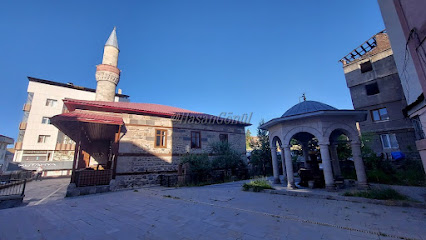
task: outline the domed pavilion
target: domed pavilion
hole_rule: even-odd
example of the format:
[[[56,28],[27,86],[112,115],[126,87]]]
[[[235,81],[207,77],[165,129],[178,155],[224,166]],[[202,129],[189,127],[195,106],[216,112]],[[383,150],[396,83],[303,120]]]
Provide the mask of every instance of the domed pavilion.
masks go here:
[[[285,159],[282,164],[284,179],[287,179],[287,188],[295,188],[292,157],[290,148],[292,139],[296,140],[302,147],[304,162],[304,169],[310,169],[315,166],[311,166],[313,156],[309,156],[309,145],[314,138],[318,143],[322,165],[322,169],[326,189],[335,189],[335,179],[340,177],[341,173],[337,150],[338,138],[343,135],[346,136],[347,141],[350,142],[357,179],[358,186],[367,186],[367,180],[361,153],[359,133],[357,129],[357,122],[366,121],[367,111],[349,110],[341,110],[320,102],[306,100],[295,105],[286,111],[281,117],[275,118],[261,125],[260,128],[269,131],[270,144],[271,148],[274,183],[280,183],[277,156],[277,147],[281,148],[281,152]]]

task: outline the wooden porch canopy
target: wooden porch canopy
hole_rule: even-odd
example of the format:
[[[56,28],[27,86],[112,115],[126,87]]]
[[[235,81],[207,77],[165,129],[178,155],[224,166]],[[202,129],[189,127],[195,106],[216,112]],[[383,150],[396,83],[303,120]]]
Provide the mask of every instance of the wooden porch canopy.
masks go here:
[[[85,136],[89,142],[96,140],[116,140],[117,129],[120,133],[121,127],[124,123],[121,117],[111,116],[106,115],[102,114],[92,113],[88,113],[81,111],[76,110],[72,112],[60,114],[55,116],[51,118],[51,123],[55,126],[74,141],[77,142],[80,140],[80,136]]]
[[[72,172],[71,183],[75,183],[77,187],[83,186],[108,185],[111,178],[115,178],[120,134],[124,129],[122,127],[124,124],[122,118],[105,114],[101,114],[77,110],[72,112],[60,114],[51,118],[51,123],[74,141],[76,142]],[[108,157],[103,159],[103,171],[95,171],[86,169],[90,163],[90,159],[93,154],[98,154],[98,157],[103,155]]]

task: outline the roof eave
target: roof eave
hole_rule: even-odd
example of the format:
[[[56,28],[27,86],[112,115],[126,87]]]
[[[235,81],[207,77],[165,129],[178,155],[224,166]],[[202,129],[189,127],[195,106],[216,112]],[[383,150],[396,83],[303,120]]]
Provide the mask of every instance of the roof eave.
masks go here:
[[[357,122],[361,122],[366,120],[367,116],[367,111],[361,110],[329,110],[325,111],[320,111],[290,116],[277,118],[272,119],[259,127],[259,128],[263,130],[267,130],[271,127],[277,124],[282,122],[294,120],[319,116],[351,116],[355,116]]]

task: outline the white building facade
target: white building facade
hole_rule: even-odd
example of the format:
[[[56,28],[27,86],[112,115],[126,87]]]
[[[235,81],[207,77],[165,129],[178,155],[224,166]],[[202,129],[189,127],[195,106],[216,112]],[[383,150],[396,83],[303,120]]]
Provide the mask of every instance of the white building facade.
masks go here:
[[[22,121],[19,125],[19,132],[15,147],[14,166],[20,168],[30,170],[34,170],[41,166],[44,170],[44,176],[52,176],[69,175],[71,170],[74,153],[75,143],[67,137],[55,127],[50,124],[50,117],[67,111],[62,100],[68,98],[83,100],[95,100],[96,90],[94,89],[76,86],[71,83],[67,84],[29,77],[28,96],[23,108],[24,113]],[[129,102],[129,96],[121,94],[116,94],[114,101]]]

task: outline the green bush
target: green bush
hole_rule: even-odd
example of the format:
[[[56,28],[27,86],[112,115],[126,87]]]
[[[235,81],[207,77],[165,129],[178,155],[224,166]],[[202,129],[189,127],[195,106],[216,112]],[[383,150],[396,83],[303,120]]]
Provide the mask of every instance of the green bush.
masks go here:
[[[392,176],[392,175],[385,173],[383,170],[379,169],[374,169],[372,170],[368,170],[367,173],[367,177],[369,182],[379,183],[386,184],[390,184],[395,182],[393,177]]]
[[[184,164],[188,163],[190,167],[191,172],[196,175],[203,176],[204,176],[211,172],[212,168],[212,165],[208,157],[208,154],[187,154],[181,157],[181,164]]]
[[[266,179],[256,179],[251,181],[247,183],[244,183],[242,187],[243,189],[243,191],[247,191],[251,189],[253,189],[254,192],[260,192],[261,190],[268,189],[274,189],[269,183]]]
[[[398,180],[398,184],[402,185],[421,186],[426,186],[426,181],[422,163],[418,160],[413,160],[407,159],[401,163],[401,167],[396,170],[396,177]]]
[[[241,158],[241,155],[231,148],[231,146],[226,142],[218,142],[212,144],[212,154],[217,156],[213,158],[212,163],[212,167],[215,169],[229,169],[233,171],[235,171],[237,168],[246,167]]]
[[[368,181],[376,183],[389,184],[401,185],[420,186],[426,186],[426,181],[424,172],[423,167],[421,162],[417,160],[408,159],[404,160],[399,160],[396,165],[391,163],[390,161],[376,155],[376,153],[369,147],[369,143],[372,138],[372,134],[363,134],[362,139],[363,140],[362,155],[365,165],[366,172],[368,179]],[[401,167],[396,167],[399,165]]]
[[[342,195],[346,196],[359,197],[374,199],[385,200],[408,200],[407,196],[401,194],[395,190],[390,188],[376,188],[378,189],[373,189],[365,191],[346,192]]]

